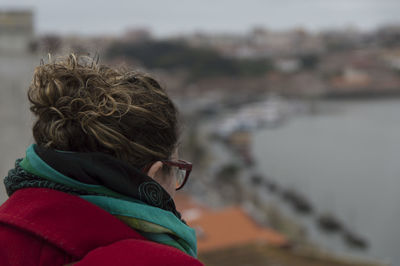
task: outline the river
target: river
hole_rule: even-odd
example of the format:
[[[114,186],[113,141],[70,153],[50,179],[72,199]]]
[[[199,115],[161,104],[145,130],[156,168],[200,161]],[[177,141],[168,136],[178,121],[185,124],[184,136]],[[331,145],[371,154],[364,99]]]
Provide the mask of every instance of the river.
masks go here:
[[[258,130],[254,134],[252,147],[260,169],[266,176],[273,179],[283,187],[295,189],[306,195],[314,205],[317,213],[333,213],[349,228],[366,238],[370,244],[368,251],[357,252],[346,246],[339,236],[325,234],[316,229],[314,217],[302,218],[312,238],[321,246],[338,252],[356,254],[400,265],[400,231],[397,227],[400,222],[400,100],[335,101],[324,101],[317,103],[317,113],[293,116],[278,128]]]

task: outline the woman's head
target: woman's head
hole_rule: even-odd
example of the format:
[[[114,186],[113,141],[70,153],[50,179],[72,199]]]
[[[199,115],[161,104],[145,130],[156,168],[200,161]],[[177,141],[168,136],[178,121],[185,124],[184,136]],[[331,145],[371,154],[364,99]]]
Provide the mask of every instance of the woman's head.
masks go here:
[[[129,71],[118,70],[102,65],[97,65],[91,58],[72,55],[39,66],[35,69],[34,76],[28,92],[28,97],[31,103],[31,110],[37,119],[33,127],[33,136],[38,145],[60,150],[83,152],[104,152],[138,167],[142,167],[156,161],[170,159],[175,150],[178,139],[178,133],[177,110],[165,91],[156,80],[145,74]]]

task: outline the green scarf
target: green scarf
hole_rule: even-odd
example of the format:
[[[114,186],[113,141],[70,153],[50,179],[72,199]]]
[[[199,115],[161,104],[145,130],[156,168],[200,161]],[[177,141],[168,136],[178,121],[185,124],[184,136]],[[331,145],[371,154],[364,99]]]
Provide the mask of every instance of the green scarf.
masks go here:
[[[125,196],[106,187],[99,185],[87,184],[68,177],[49,166],[46,162],[41,159],[35,151],[33,144],[26,150],[26,157],[18,164],[22,169],[27,172],[28,176],[38,177],[50,182],[52,188],[59,186],[63,186],[72,191],[83,191],[87,193],[78,192],[78,196],[94,204],[108,212],[125,223],[132,228],[138,231],[149,240],[177,248],[193,257],[197,256],[196,236],[195,231],[184,223],[171,212],[163,209],[148,205],[139,200]],[[5,181],[7,188],[11,185],[6,183],[13,183],[9,173]],[[30,180],[31,183],[35,181]],[[10,184],[15,186],[17,184]]]

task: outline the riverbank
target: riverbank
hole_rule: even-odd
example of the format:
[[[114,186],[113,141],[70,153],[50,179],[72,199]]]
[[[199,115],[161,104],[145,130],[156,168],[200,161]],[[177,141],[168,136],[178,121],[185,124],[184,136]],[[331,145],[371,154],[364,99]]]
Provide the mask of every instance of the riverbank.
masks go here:
[[[303,249],[299,248],[295,250],[277,248],[264,245],[253,244],[250,245],[224,250],[215,251],[207,254],[200,254],[199,259],[207,266],[221,265],[240,266],[244,265],[263,266],[281,265],[284,266],[382,266],[385,264],[374,263],[352,258],[347,258],[335,256],[327,252],[321,252],[314,249]]]
[[[331,264],[335,265],[368,265],[381,265],[363,260],[358,264],[354,262],[344,262],[360,256],[352,256],[329,251],[325,248],[321,247],[311,239],[307,228],[302,224],[302,220],[288,214],[284,207],[282,211],[281,196],[284,188],[271,181],[267,184],[260,181],[260,170],[257,166],[261,164],[259,156],[254,156],[252,149],[242,149],[253,145],[253,135],[249,132],[242,134],[233,141],[229,138],[221,139],[212,134],[220,124],[219,119],[212,119],[203,123],[197,122],[194,130],[197,135],[197,145],[202,146],[204,165],[200,165],[200,172],[194,177],[197,181],[192,180],[193,194],[208,205],[217,209],[232,204],[238,204],[259,224],[263,226],[273,228],[288,237],[294,247],[309,251],[315,254],[322,254],[338,260],[344,260],[343,264]],[[287,251],[287,256],[291,256],[291,251]],[[263,178],[271,173],[265,172]],[[299,264],[282,264],[286,265],[301,265]],[[318,265],[331,265],[329,264],[314,264]]]

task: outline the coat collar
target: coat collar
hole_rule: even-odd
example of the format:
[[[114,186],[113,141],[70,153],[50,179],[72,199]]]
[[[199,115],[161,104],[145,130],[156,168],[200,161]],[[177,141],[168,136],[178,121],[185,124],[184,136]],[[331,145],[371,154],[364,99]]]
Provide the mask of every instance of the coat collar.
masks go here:
[[[47,241],[63,250],[70,255],[76,258],[81,258],[90,251],[98,247],[108,245],[117,241],[127,239],[137,239],[144,240],[145,238],[135,231],[110,214],[96,206],[76,196],[50,189],[38,188],[27,188],[16,191],[4,204],[0,206],[0,222],[14,226],[29,232]]]

